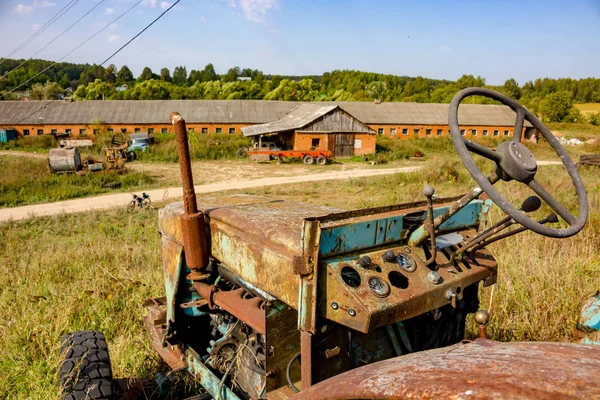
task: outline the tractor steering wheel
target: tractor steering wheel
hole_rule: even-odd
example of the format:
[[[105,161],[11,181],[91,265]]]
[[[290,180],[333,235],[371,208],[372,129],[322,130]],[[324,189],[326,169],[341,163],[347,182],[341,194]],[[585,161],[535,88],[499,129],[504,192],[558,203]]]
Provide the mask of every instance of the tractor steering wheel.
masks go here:
[[[581,178],[574,164],[563,147],[546,126],[534,115],[516,101],[502,94],[492,90],[483,88],[468,88],[460,91],[452,99],[449,109],[449,119],[450,133],[455,147],[465,166],[474,179],[493,201],[497,205],[508,215],[525,227],[544,236],[556,238],[564,238],[572,236],[579,232],[586,223],[588,214],[588,203],[584,186]],[[479,95],[496,100],[509,107],[516,113],[516,120],[512,140],[500,143],[495,151],[466,139],[461,136],[458,119],[458,110],[461,102],[466,96]],[[551,195],[535,178],[537,170],[537,163],[533,155],[526,146],[521,143],[523,129],[525,119],[529,121],[546,139],[560,158],[570,176],[578,198],[578,216],[576,217]],[[500,179],[507,181],[515,180],[528,186],[538,195],[561,217],[568,223],[569,227],[558,229],[545,226],[530,218],[516,208],[501,195],[492,185]],[[486,177],[478,167],[469,152],[477,154],[496,163],[496,176]]]

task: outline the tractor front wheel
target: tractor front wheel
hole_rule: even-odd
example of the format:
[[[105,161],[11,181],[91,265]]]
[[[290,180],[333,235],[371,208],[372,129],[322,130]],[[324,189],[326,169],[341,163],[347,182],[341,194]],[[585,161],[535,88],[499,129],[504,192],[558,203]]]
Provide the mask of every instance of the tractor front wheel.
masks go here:
[[[115,394],[108,348],[104,335],[97,331],[81,331],[63,335],[61,339],[61,357],[65,357],[61,362],[58,375],[60,388],[63,400],[95,399],[100,400],[115,399]]]
[[[248,154],[248,148],[246,147],[242,147],[236,151],[236,156],[239,158],[243,158],[247,156]]]

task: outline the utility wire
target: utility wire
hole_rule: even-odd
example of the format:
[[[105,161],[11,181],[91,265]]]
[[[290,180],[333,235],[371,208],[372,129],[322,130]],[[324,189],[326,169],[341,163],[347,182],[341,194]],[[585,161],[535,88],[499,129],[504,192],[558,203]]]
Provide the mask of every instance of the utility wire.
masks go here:
[[[10,53],[9,53],[7,57],[0,60],[0,66],[6,61],[14,54],[25,47],[41,34],[45,30],[49,27],[55,22],[59,19],[75,5],[80,0],[72,0],[60,10],[43,25],[33,34]]]
[[[98,66],[101,66],[107,62],[138,37],[176,5],[182,0],[178,0],[155,19],[131,39],[124,45],[116,51]],[[58,99],[53,99],[44,105],[14,123],[14,125],[19,125],[23,121],[33,115],[49,106],[53,102]],[[141,0],[133,6],[124,13],[120,15],[117,19],[124,15],[134,7],[143,1]]]
[[[135,7],[140,4],[144,0],[140,0],[137,2],[123,13],[102,28],[77,46],[62,57],[57,61],[53,63],[24,82],[9,91],[4,93],[1,97],[4,97],[14,91],[25,85],[64,59],[84,45],[121,18],[125,15]]]
[[[11,70],[6,72],[0,79],[2,79],[15,70],[21,67],[35,56],[41,52],[70,30],[88,15],[95,9],[102,4],[106,0],[102,0],[98,3],[66,29],[61,33],[49,42],[34,54],[30,56],[30,58],[24,61],[19,65]]]

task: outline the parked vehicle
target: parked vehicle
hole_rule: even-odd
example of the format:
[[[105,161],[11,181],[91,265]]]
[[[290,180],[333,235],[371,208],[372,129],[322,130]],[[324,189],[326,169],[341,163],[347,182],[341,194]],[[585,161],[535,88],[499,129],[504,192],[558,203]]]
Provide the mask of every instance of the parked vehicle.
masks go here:
[[[145,151],[148,146],[154,144],[154,137],[145,132],[141,132],[139,133],[135,133],[130,135],[131,140],[128,148],[127,149],[129,156],[134,161],[137,157],[135,153],[137,151]]]
[[[140,208],[140,209],[147,208],[151,206],[151,200],[148,194],[144,192],[140,197],[136,194],[132,194],[132,199],[129,203],[127,207],[127,212],[132,212],[136,207],[136,206]]]
[[[279,151],[283,149],[274,142],[264,141],[262,142],[258,142],[254,143],[252,147],[248,148],[249,147],[242,147],[236,151],[236,156],[240,158],[246,157],[250,154],[255,153],[261,151]]]
[[[160,209],[159,219],[165,279],[165,296],[147,299],[145,322],[154,349],[173,371],[187,370],[214,399],[272,399],[527,398],[600,398],[600,345],[560,343],[500,343],[485,339],[489,313],[479,308],[479,287],[495,284],[501,269],[487,245],[526,230],[554,238],[566,238],[579,233],[587,221],[588,205],[585,189],[575,165],[551,132],[529,111],[513,100],[497,92],[481,88],[460,90],[450,104],[449,123],[454,146],[478,187],[454,197],[436,198],[432,186],[425,186],[422,201],[351,211],[311,204],[277,201],[260,196],[234,195],[195,197],[185,122],[177,113],[171,115],[178,140],[185,200]],[[461,137],[457,114],[461,101],[469,95],[485,96],[509,106],[517,113],[514,137],[491,150]],[[576,217],[535,181],[537,162],[520,139],[525,118],[541,132],[555,150],[571,178],[578,201],[578,213]],[[70,390],[72,395],[92,386],[111,389],[108,352],[103,359],[70,358],[67,370],[73,375],[83,372]],[[599,344],[600,299],[598,295],[587,304],[578,327],[582,343]],[[509,184],[526,183],[539,195],[528,197],[517,209],[493,187],[500,179]],[[479,326],[480,339],[464,342],[465,320],[472,313]],[[471,156],[471,152],[495,161],[497,169],[486,177]],[[494,202],[508,216],[486,228],[487,213]],[[543,201],[554,211],[538,222],[527,215],[541,207]],[[71,368],[78,362],[94,364],[93,371],[105,371],[93,379],[84,369]],[[504,230],[515,223],[521,225],[518,229]]]

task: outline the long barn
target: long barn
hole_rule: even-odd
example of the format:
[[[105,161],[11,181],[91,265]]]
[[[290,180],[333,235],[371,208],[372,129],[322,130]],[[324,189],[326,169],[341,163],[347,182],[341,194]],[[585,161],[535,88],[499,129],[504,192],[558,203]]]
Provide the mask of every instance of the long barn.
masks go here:
[[[253,129],[247,128],[256,125],[267,125],[259,134],[271,134],[269,126],[283,119],[299,107],[312,104],[318,107],[336,107],[351,118],[367,126],[370,134],[402,139],[414,137],[436,137],[449,135],[448,121],[448,104],[414,103],[391,102],[387,103],[359,102],[321,102],[311,103],[257,100],[99,100],[69,101],[0,101],[0,128],[14,128],[19,136],[35,136],[53,134],[67,134],[71,136],[93,136],[104,131],[130,133],[138,132],[161,133],[173,133],[173,128],[169,123],[169,114],[177,110],[186,120],[188,128],[200,134],[242,134],[242,128],[252,136]],[[459,120],[464,137],[488,136],[513,136],[515,113],[507,106],[465,104],[460,107]],[[524,127],[526,138],[531,135],[531,126]],[[367,135],[362,126],[362,131],[353,134]],[[331,128],[328,133],[333,134],[335,129]]]

